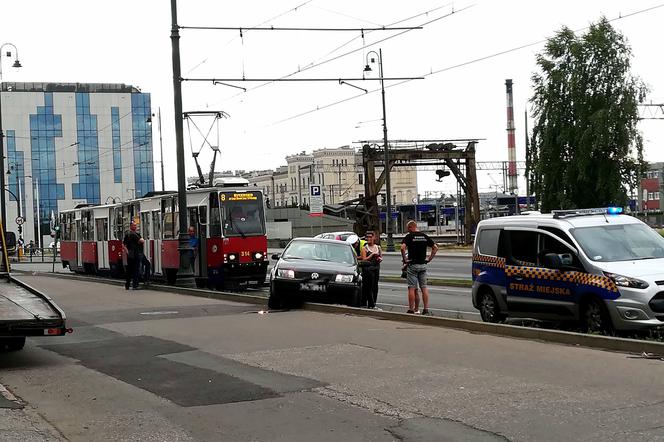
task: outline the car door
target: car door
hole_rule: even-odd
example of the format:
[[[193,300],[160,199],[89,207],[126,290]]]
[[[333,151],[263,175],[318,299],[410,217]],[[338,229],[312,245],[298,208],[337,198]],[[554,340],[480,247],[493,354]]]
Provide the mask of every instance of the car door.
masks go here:
[[[574,262],[575,250],[558,239],[555,235],[543,230],[532,228],[507,228],[506,232],[508,236],[508,255],[506,259],[506,268],[507,302],[509,311],[512,316],[528,317],[553,320],[570,319],[574,316],[577,294],[577,272],[568,270],[549,268],[544,264],[544,254],[549,253],[562,253],[571,255],[568,263],[571,267]]]

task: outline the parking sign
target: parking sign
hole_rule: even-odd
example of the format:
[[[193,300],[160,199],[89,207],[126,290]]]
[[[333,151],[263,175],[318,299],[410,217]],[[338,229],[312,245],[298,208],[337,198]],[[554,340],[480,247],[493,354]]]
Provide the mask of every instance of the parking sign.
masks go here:
[[[322,191],[320,185],[310,184],[310,196],[309,194],[310,201],[310,216],[322,216],[323,212],[323,208]]]

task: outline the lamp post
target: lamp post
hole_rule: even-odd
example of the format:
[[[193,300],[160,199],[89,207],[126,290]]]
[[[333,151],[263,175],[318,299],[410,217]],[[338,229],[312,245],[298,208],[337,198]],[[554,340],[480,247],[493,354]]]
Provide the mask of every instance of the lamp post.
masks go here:
[[[4,161],[4,135],[2,127],[2,106],[1,102],[2,92],[2,58],[3,54],[8,57],[12,56],[11,52],[2,53],[6,46],[10,46],[13,48],[15,55],[15,61],[13,65],[14,68],[18,68],[22,67],[18,58],[18,52],[16,46],[11,43],[5,43],[0,46],[0,171],[4,171],[0,175],[0,217],[2,221],[2,231],[0,232],[5,238],[6,220],[6,207],[5,194],[3,189],[5,189],[5,176],[4,172],[5,168]]]
[[[391,217],[392,208],[391,193],[391,187],[388,142],[386,116],[385,91],[384,84],[384,79],[382,49],[379,49],[379,52],[371,51],[367,55],[366,64],[364,72],[371,72],[370,62],[375,63],[375,58],[368,58],[372,54],[378,57],[379,71],[379,76],[381,84],[382,109],[383,117],[384,166],[386,195],[386,230],[387,238],[386,251],[394,251],[394,244]]]

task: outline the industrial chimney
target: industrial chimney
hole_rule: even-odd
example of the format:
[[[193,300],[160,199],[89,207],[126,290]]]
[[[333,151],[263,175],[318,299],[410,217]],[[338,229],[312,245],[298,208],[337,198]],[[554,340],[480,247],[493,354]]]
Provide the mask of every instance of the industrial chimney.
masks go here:
[[[513,97],[512,80],[507,78],[505,83],[506,87],[507,111],[507,137],[508,141],[507,145],[508,151],[508,189],[509,193],[518,194],[516,158],[515,135],[513,104]]]

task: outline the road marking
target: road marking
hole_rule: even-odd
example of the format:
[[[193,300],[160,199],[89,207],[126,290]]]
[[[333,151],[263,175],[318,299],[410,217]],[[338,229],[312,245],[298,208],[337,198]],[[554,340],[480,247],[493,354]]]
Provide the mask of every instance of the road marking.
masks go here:
[[[177,314],[180,312],[178,311],[152,311],[150,312],[141,312],[140,315],[166,315]]]

